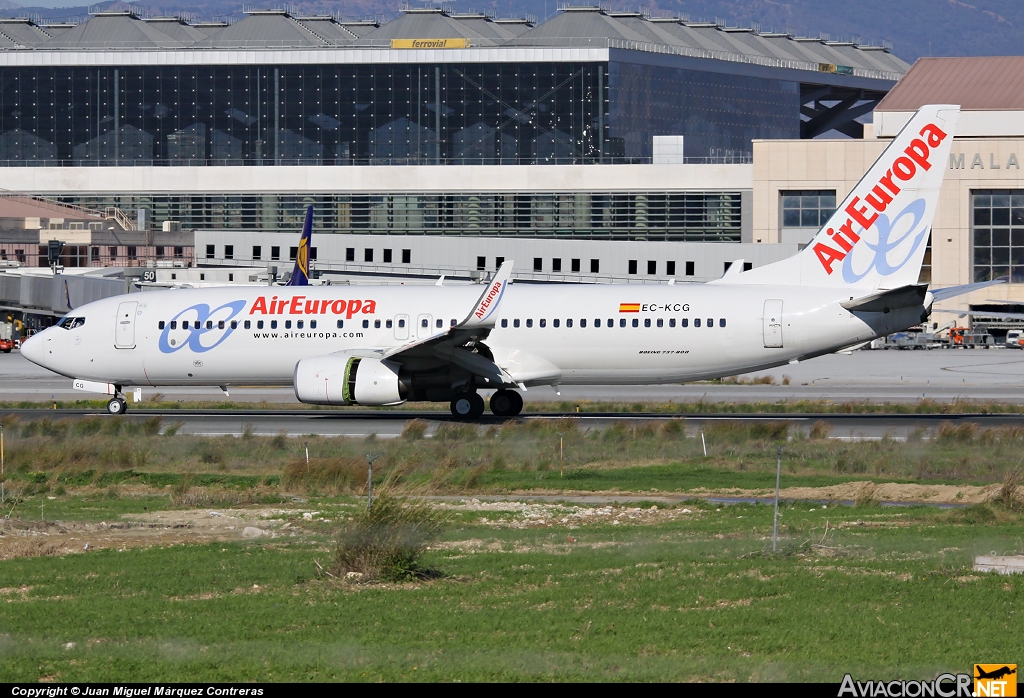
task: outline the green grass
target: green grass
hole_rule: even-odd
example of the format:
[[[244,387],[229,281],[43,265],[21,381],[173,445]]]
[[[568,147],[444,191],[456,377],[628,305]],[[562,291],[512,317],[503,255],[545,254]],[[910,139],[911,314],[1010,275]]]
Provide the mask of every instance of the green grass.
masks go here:
[[[425,583],[360,587],[317,578],[314,559],[326,564],[333,557],[328,538],[94,552],[58,558],[30,558],[0,563],[0,681],[24,682],[52,676],[62,681],[415,680],[757,680],[838,681],[844,673],[877,678],[929,678],[943,671],[965,671],[982,658],[1016,656],[1024,597],[1024,579],[969,572],[973,554],[1024,548],[1020,515],[994,509],[947,512],[923,509],[784,507],[782,555],[763,554],[771,527],[771,507],[686,505],[699,513],[659,524],[513,530],[483,526],[466,517],[445,535],[450,547],[429,552],[425,562],[450,577]],[[821,540],[828,519],[835,556],[813,555],[804,542]]]

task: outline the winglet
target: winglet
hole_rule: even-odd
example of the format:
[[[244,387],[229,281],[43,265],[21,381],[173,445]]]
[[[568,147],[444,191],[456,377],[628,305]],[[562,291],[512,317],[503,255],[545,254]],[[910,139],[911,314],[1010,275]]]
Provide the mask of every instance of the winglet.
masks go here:
[[[495,312],[499,305],[505,291],[510,283],[510,278],[513,266],[513,261],[509,260],[504,262],[487,285],[471,312],[459,326],[460,328],[493,327],[495,323]]]
[[[313,215],[313,205],[307,207],[304,225],[296,255],[295,264],[288,286],[305,286],[309,285],[309,266],[311,234]]]

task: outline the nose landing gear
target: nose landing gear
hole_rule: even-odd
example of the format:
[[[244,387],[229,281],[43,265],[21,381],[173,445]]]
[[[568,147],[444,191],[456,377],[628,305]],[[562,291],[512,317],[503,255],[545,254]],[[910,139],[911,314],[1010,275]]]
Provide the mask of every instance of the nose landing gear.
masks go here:
[[[127,402],[122,396],[117,396],[108,401],[107,406],[108,413],[112,415],[119,415],[124,414],[127,410]]]

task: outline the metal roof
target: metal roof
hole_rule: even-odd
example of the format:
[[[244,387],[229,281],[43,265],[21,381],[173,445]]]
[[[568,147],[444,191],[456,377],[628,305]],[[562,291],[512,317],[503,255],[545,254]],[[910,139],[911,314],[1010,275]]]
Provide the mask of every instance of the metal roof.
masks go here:
[[[1000,57],[920,58],[880,103],[875,111],[913,111],[926,104],[959,104],[962,110],[984,111],[1007,110],[1024,110],[1024,56]]]
[[[347,21],[330,16],[296,16],[285,10],[250,10],[242,20],[233,24],[210,22],[186,23],[177,18],[141,19],[130,12],[98,12],[85,22],[70,28],[37,26],[27,20],[0,20],[0,51],[35,50],[152,49],[318,49],[342,46],[356,48],[390,48],[391,39],[466,38],[472,48],[504,47],[517,48],[611,48],[669,54],[816,72],[830,72],[893,82],[909,69],[909,65],[882,47],[865,46],[722,26],[716,23],[695,23],[676,18],[652,18],[638,12],[609,12],[599,7],[566,7],[540,25],[527,20],[495,19],[479,13],[455,13],[439,7],[404,8],[394,20],[382,25],[373,20]]]

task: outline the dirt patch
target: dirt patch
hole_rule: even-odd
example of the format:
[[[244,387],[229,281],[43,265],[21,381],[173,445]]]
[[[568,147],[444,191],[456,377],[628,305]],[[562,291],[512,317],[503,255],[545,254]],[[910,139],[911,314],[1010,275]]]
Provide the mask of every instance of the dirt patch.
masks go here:
[[[895,483],[877,483],[870,481],[857,481],[822,487],[788,487],[780,490],[780,497],[785,500],[824,501],[862,501],[866,499],[885,502],[936,504],[977,504],[990,501],[996,497],[1001,487],[1000,483],[982,486],[958,485],[930,485]],[[774,497],[774,490],[768,489],[747,490],[741,489],[716,490],[699,488],[687,493],[687,497],[742,497],[759,498]]]
[[[514,501],[487,501],[472,498],[454,502],[435,502],[438,508],[462,511],[487,512],[491,515],[480,518],[477,523],[498,528],[521,529],[566,526],[569,530],[591,525],[615,525],[660,523],[681,518],[696,518],[699,512],[684,508],[663,509],[656,505],[648,508],[636,507],[618,507],[608,506],[598,507],[556,503],[545,503]]]

